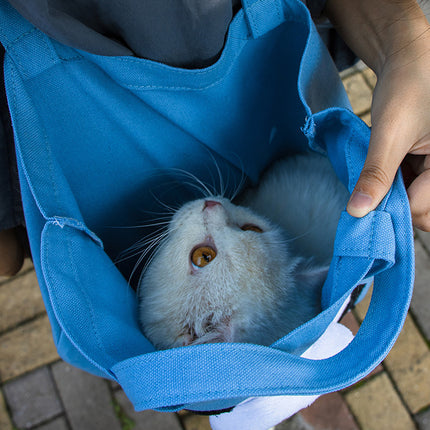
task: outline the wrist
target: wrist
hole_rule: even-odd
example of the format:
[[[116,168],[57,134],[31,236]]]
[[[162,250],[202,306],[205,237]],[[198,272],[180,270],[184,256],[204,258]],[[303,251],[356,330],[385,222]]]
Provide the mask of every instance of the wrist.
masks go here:
[[[408,16],[393,23],[388,30],[381,51],[381,60],[374,70],[378,77],[384,72],[400,69],[415,62],[425,55],[428,55],[430,48],[430,25],[421,9],[417,12],[409,12]]]
[[[416,56],[416,50],[423,50],[426,43],[429,47],[429,24],[421,9],[415,0],[328,0],[324,12],[336,28],[341,36],[353,51],[379,76],[388,64],[405,64],[409,57]]]

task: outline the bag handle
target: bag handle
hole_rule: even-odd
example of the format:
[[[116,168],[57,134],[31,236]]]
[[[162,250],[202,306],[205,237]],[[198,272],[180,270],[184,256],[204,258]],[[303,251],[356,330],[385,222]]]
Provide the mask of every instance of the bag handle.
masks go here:
[[[274,29],[284,22],[286,19],[290,21],[299,20],[303,20],[303,15],[308,15],[308,12],[306,8],[300,1],[274,0],[242,0],[242,8],[244,12],[246,21],[251,37],[256,39],[264,35],[268,32]]]
[[[368,246],[359,245],[356,256],[352,249],[345,253],[344,241],[337,241],[336,254],[329,276],[338,276],[350,288],[345,291],[340,288],[327,301],[330,306],[316,318],[333,318],[357,283],[370,274],[375,274],[374,290],[369,310],[356,338],[340,353],[328,359],[316,361],[302,358],[288,352],[287,342],[268,347],[249,344],[209,344],[141,354],[145,349],[151,351],[138,329],[134,327],[135,347],[142,341],[140,351],[127,351],[128,343],[124,338],[124,350],[116,345],[107,350],[98,333],[108,329],[104,321],[98,320],[89,312],[83,314],[89,319],[75,326],[67,322],[71,319],[57,313],[57,318],[66,335],[89,360],[101,366],[119,382],[137,410],[161,408],[173,405],[195,408],[195,402],[217,401],[217,410],[220,403],[233,405],[250,396],[277,395],[299,395],[320,394],[341,389],[359,380],[375,367],[387,354],[399,333],[407,313],[413,284],[413,238],[406,192],[398,174],[391,192],[371,218],[384,218],[384,226],[392,226],[381,232],[377,223],[369,223],[367,219],[352,219],[344,215],[345,220],[355,225]],[[90,279],[91,290],[86,291],[85,297],[103,290],[107,293],[104,276],[94,271],[94,267],[109,267],[107,258],[98,244],[75,225],[61,226],[57,220],[50,223],[44,234],[62,231],[56,238],[68,241],[62,246],[52,245],[53,240],[43,240],[44,275],[47,284],[52,284],[50,291],[53,306],[63,311],[65,305],[71,314],[78,303],[70,300],[65,304],[61,296],[55,297],[56,276],[61,278],[61,270],[69,272],[69,268],[63,268],[66,258],[58,257],[59,248],[68,254],[68,262],[80,257],[82,247],[94,254],[86,264],[80,261],[77,285],[81,285],[80,279]],[[360,121],[349,112],[340,110],[333,113],[344,126],[340,131],[346,145],[338,145],[336,139],[326,140],[328,147],[321,146],[320,150],[326,150],[332,160],[348,158],[347,169],[340,175],[343,181],[353,186],[365,154],[368,131]],[[87,335],[80,329],[83,325],[93,330],[94,338],[100,340],[93,344],[92,350],[84,351],[77,337]],[[129,332],[133,325],[131,313],[122,317],[126,323],[123,328]],[[321,116],[321,123],[315,120],[316,128],[324,134],[323,125],[331,120]],[[390,253],[383,253],[383,243],[391,243]],[[117,294],[119,299],[124,295],[114,289],[108,293]],[[118,356],[133,358],[118,360]],[[52,267],[57,259],[59,267]],[[119,319],[114,309],[111,314]],[[364,249],[370,250],[363,256]],[[114,275],[113,267],[109,277]]]
[[[79,56],[76,51],[66,48],[61,49],[61,59],[55,48],[59,44],[40,31],[24,18],[11,6],[7,0],[0,0],[0,42],[3,46],[24,79],[29,79],[58,64],[63,60]],[[27,54],[30,52],[39,52],[37,56]]]
[[[192,346],[151,353],[132,358],[113,366],[112,371],[137,410],[158,408],[168,405],[189,405],[196,402],[230,399],[232,404],[251,396],[290,395],[308,395],[321,394],[342,389],[360,380],[382,361],[393,345],[402,327],[407,314],[412,292],[414,273],[413,239],[411,219],[406,192],[399,172],[390,192],[378,208],[366,218],[358,219],[343,215],[343,219],[352,224],[361,232],[360,240],[367,239],[366,255],[363,254],[365,247],[359,246],[355,255],[352,248],[346,251],[342,240],[337,242],[337,252],[328,277],[344,277],[341,282],[350,286],[347,291],[339,289],[326,301],[329,306],[319,317],[334,316],[354,288],[364,277],[375,275],[373,293],[367,314],[355,338],[345,349],[333,357],[322,360],[309,360],[275,348],[246,344],[219,344]],[[339,176],[352,189],[359,175],[365,158],[369,133],[368,127],[350,112],[336,109],[331,113],[344,127],[340,132],[345,134],[345,145],[339,145],[339,140],[326,140],[328,146],[319,148],[328,152],[332,161],[343,160],[348,169],[340,169]],[[312,119],[321,132],[319,144],[323,143],[324,128],[328,115],[318,114]],[[374,221],[382,219],[381,229],[370,219]],[[389,244],[389,252],[383,252],[385,244]],[[145,387],[151,387],[151,395],[147,395]],[[160,369],[156,373],[147,369]]]
[[[335,259],[339,272],[332,269],[331,273],[348,273],[350,289],[342,295],[341,289],[328,301],[334,304],[326,310],[327,314],[339,307],[358,281],[372,270],[376,273],[374,291],[368,313],[356,337],[347,348],[335,356],[325,360],[318,361],[303,359],[280,349],[246,344],[224,344],[202,345],[149,353],[131,358],[112,365],[111,371],[116,377],[137,409],[157,408],[169,405],[186,405],[190,403],[220,399],[230,399],[233,404],[239,399],[255,395],[298,394],[318,394],[343,388],[360,379],[382,360],[394,342],[402,326],[410,300],[413,277],[413,239],[406,193],[398,175],[393,191],[378,210],[385,210],[390,215],[396,242],[395,251],[396,264],[380,273],[380,258],[349,255],[345,256],[339,255]],[[9,51],[14,49],[35,48],[32,36],[39,33],[32,27],[14,34],[15,29],[9,24],[10,14],[17,13],[3,0],[0,4],[0,29],[9,29],[10,33],[0,32],[0,38]],[[349,140],[345,151],[338,147],[325,148],[331,160],[343,160],[334,166],[348,165],[347,172],[342,171],[337,174],[345,178],[350,188],[360,171],[355,160],[364,161],[366,147]],[[273,0],[250,1],[254,15],[254,25],[250,32],[258,36],[264,33],[254,28],[264,14],[255,15],[259,11],[266,10]],[[50,226],[56,229],[77,230],[77,225],[62,225],[56,218]],[[37,73],[53,63],[36,62],[34,69],[24,72],[28,74]],[[100,359],[94,362],[106,364],[106,352],[101,344],[96,347],[100,349]],[[47,57],[57,61],[52,44],[46,44]],[[103,284],[94,276],[94,290],[105,288]],[[313,117],[314,127],[324,130],[324,124]],[[73,339],[73,328],[63,330],[69,338]],[[91,241],[99,256],[103,255],[99,245]],[[26,25],[22,17],[16,17],[16,23]],[[19,37],[29,44],[15,44]],[[46,256],[56,250],[52,248],[44,250]],[[88,360],[93,360],[93,350],[87,353]],[[90,274],[94,267],[90,264],[86,268]],[[114,363],[114,350],[108,360]],[[321,132],[314,138],[320,140]],[[266,370],[262,376],[261,369]],[[17,54],[16,58],[24,57]]]
[[[273,348],[244,344],[204,345],[157,352],[130,359],[113,367],[112,371],[137,410],[158,408],[167,405],[184,405],[203,400],[234,399],[255,396],[286,395],[310,395],[321,394],[342,389],[358,381],[372,370],[385,356],[399,334],[402,324],[392,322],[403,321],[408,308],[397,303],[408,303],[410,296],[408,289],[398,288],[393,291],[392,284],[396,276],[402,277],[397,267],[390,275],[384,273],[375,278],[374,290],[368,313],[357,335],[348,347],[333,357],[323,360],[308,360]],[[151,387],[151,394],[147,396],[145,387]],[[159,372],[148,372],[148,369],[160,369]]]

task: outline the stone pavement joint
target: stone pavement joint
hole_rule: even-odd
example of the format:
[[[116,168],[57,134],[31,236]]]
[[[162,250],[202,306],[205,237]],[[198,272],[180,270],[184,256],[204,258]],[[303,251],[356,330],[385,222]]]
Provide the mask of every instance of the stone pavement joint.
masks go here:
[[[420,413],[415,416],[416,421],[418,425],[418,429],[421,430],[430,430],[430,408]]]
[[[430,257],[420,240],[415,240],[415,254],[416,266],[420,268],[416,272],[414,290],[411,305],[412,312],[427,341],[430,341],[430,319],[429,315],[430,297]],[[417,236],[420,238],[423,236]]]
[[[209,421],[209,417],[207,416],[198,415],[191,413],[181,416],[181,420],[185,429],[186,430],[211,430],[211,427]]]
[[[309,424],[314,430],[335,430],[339,429],[346,430],[360,430],[349,410],[347,405],[342,397],[339,393],[331,393],[322,396],[315,401],[312,405],[300,412],[301,415],[305,422]]]
[[[33,430],[69,430],[69,428],[66,421],[64,417],[60,417],[50,422],[38,427]]]
[[[45,308],[40,291],[35,272],[32,271],[28,273],[0,286],[0,332],[6,331],[24,321],[29,320],[37,316],[45,313]]]
[[[0,380],[5,381],[25,373],[31,370],[58,360],[59,357],[54,344],[48,318],[45,314],[44,316],[21,326],[0,336]]]
[[[5,402],[3,395],[3,394],[0,390],[0,429],[3,430],[13,430],[13,428],[11,420],[9,416]]]
[[[44,305],[38,284],[35,272],[32,271],[14,279],[7,283],[0,286],[0,332],[6,331],[24,321],[29,320],[38,315],[45,313],[45,309]]]
[[[430,256],[430,232],[426,232],[416,229],[415,232],[416,236],[418,239],[423,245],[428,255]]]
[[[163,430],[167,429],[172,430],[182,430],[182,427],[176,413],[166,413],[149,410],[141,412],[135,412],[133,405],[122,390],[119,390],[114,393],[116,401],[117,401],[125,415],[131,419],[134,423],[133,430]],[[185,430],[189,430],[187,426]]]
[[[302,414],[297,414],[295,415],[289,419],[279,424],[275,427],[275,430],[315,430],[314,428],[307,423],[305,421],[301,415]]]
[[[47,366],[16,379],[4,385],[4,391],[5,397],[11,409],[13,421],[18,427],[27,429],[46,421],[62,413],[63,409],[57,395],[51,375]]]
[[[395,383],[410,411],[415,413],[430,405],[430,351],[426,343],[417,329],[411,317],[407,316],[404,326],[393,348],[384,361],[384,365]]]
[[[57,387],[62,401],[66,410],[66,414],[73,430],[94,430],[98,429],[121,430],[120,422],[115,414],[110,390],[107,381],[95,376],[91,375],[64,362],[61,361],[52,365],[52,370]]]
[[[407,411],[403,406],[402,402],[388,377],[385,373],[381,373],[363,384],[352,390],[345,395],[346,400],[360,427],[367,430],[415,430],[415,425]]]

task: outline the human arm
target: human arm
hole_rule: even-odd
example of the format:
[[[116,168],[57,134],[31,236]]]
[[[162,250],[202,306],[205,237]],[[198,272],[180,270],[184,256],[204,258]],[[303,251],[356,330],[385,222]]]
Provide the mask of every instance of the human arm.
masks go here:
[[[364,167],[347,208],[351,215],[359,217],[363,216],[376,207],[390,188],[397,170],[407,154],[413,154],[413,162],[409,164],[409,170],[413,172],[413,177],[407,189],[414,225],[424,230],[430,230],[430,30],[430,25],[415,0],[327,0],[325,13],[351,48],[368,66],[374,70],[378,78],[372,104],[372,130],[368,153]]]

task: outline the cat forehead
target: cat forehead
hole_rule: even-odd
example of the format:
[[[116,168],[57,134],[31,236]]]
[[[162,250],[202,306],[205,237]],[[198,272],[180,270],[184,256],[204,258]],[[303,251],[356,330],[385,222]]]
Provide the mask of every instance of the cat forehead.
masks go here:
[[[216,223],[222,220],[228,223],[238,224],[245,223],[254,223],[266,230],[271,229],[272,225],[267,219],[257,214],[247,207],[234,205],[229,199],[219,197],[209,199],[200,199],[189,202],[182,206],[173,216],[171,222],[171,227],[197,227],[201,222],[208,226],[212,223]],[[212,202],[220,203],[219,208],[212,210],[210,209],[206,212],[217,212],[216,216],[208,213],[204,213],[208,202]]]
[[[245,207],[235,205],[226,199],[218,199],[219,204],[210,203],[211,207],[207,208],[207,200],[202,199],[186,203],[175,215],[169,228],[169,232],[162,246],[164,259],[176,262],[180,265],[186,266],[184,262],[189,264],[192,251],[207,246],[214,248],[216,253],[215,264],[210,263],[214,268],[222,263],[230,264],[233,259],[235,264],[246,264],[253,259],[263,261],[262,255],[267,254],[279,256],[280,260],[284,253],[288,252],[287,241],[282,229]]]

